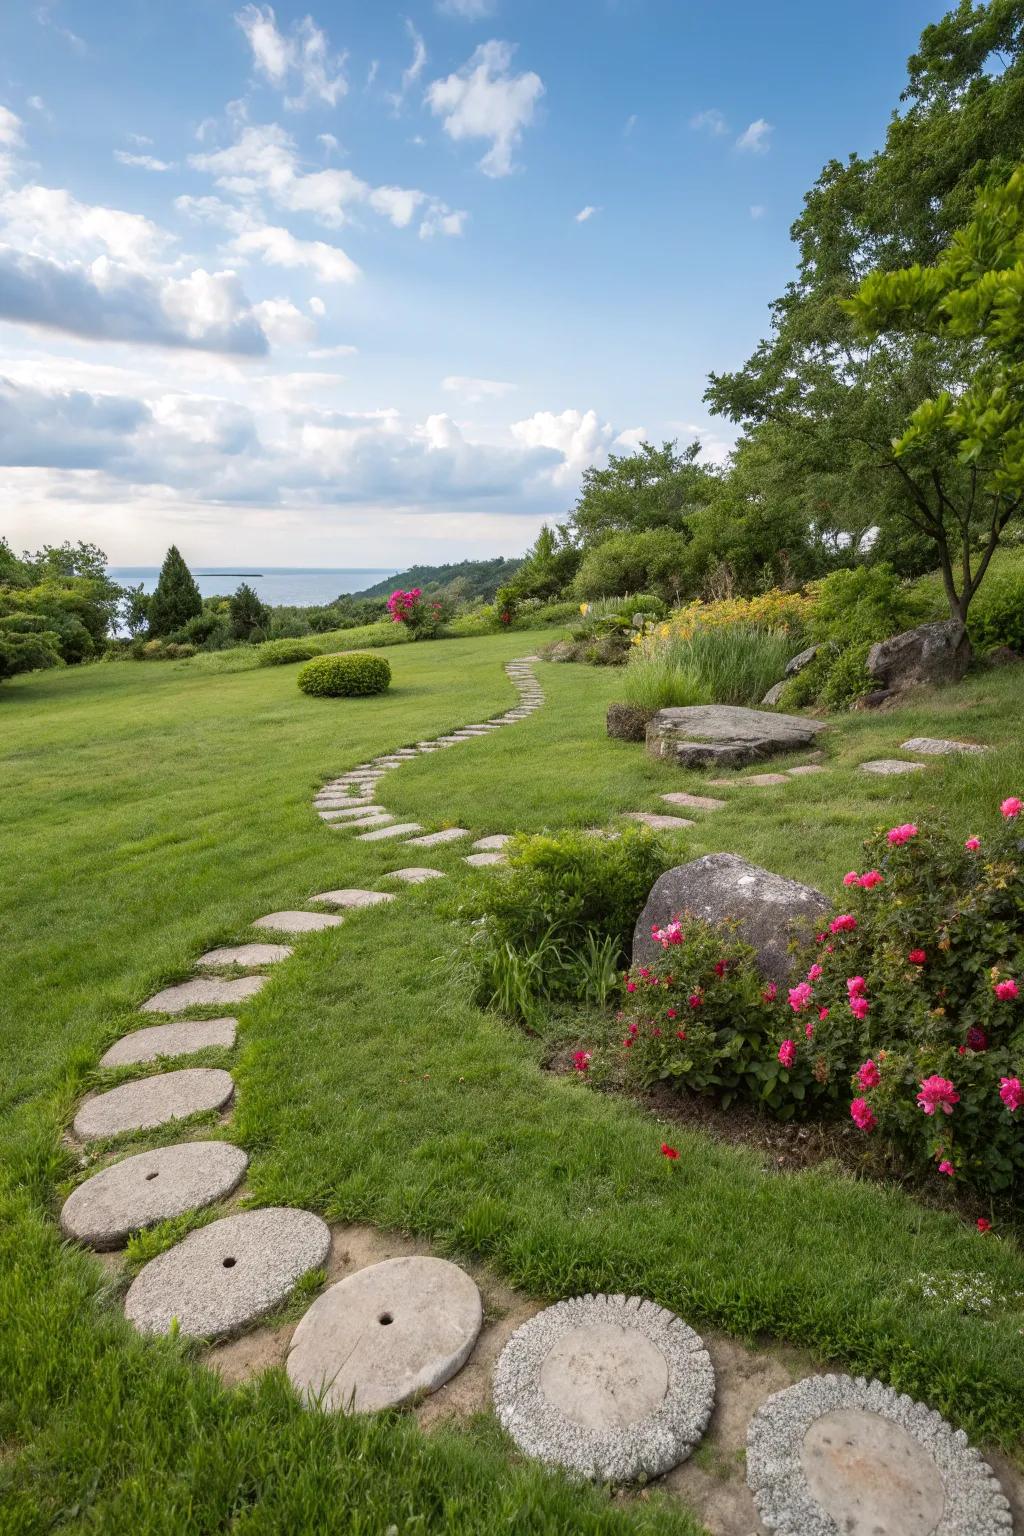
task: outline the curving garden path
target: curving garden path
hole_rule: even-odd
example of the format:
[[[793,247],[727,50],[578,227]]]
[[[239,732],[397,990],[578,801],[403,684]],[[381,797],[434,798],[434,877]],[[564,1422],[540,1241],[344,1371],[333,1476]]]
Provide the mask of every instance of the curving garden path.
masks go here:
[[[665,1474],[688,1457],[703,1437],[715,1405],[715,1370],[703,1340],[676,1315],[644,1299],[619,1295],[567,1299],[528,1318],[505,1342],[491,1380],[493,1407],[522,1452],[580,1476],[625,1484]],[[832,1536],[840,1531],[875,1536],[984,1536],[1013,1529],[1010,1507],[988,1465],[939,1415],[875,1382],[814,1374],[768,1397],[750,1421],[747,1437],[747,1478],[764,1526],[791,1536]],[[369,1412],[419,1399],[452,1379],[472,1357],[484,1321],[479,1288],[461,1267],[429,1255],[409,1254],[366,1265],[323,1291],[305,1311],[291,1339],[285,1368],[295,1388],[311,1407]],[[210,1112],[229,1112],[235,1084],[223,1068],[162,1066],[207,1048],[234,1046],[238,1022],[229,1013],[196,1019],[179,1016],[192,1008],[230,1008],[261,990],[269,969],[294,954],[286,938],[342,924],[340,911],[396,900],[396,893],[352,888],[319,893],[306,907],[268,913],[252,925],[265,938],[213,949],[196,960],[197,976],[149,997],[141,1011],[172,1018],[128,1032],[101,1057],[101,1067],[128,1068],[152,1062],[159,1069],[83,1100],[73,1121],[80,1142],[98,1143]],[[223,1338],[248,1327],[288,1299],[303,1276],[324,1266],[332,1241],[327,1223],[310,1211],[275,1207],[239,1211],[199,1227],[142,1267],[126,1294],[125,1315],[142,1332]],[[239,1187],[249,1163],[245,1151],[223,1140],[186,1140],[123,1157],[79,1184],[62,1207],[61,1226],[68,1237],[99,1250],[121,1247],[135,1230],[210,1207]],[[523,721],[544,702],[530,655],[505,666],[520,701],[503,715],[359,764],[323,786],[313,804],[330,830],[366,842],[394,841],[417,851],[469,838],[467,829],[397,821],[376,799],[378,784],[392,768]],[[508,833],[477,839],[463,858],[470,867],[501,864]],[[725,802],[679,792],[662,797],[672,805],[708,813]],[[444,876],[442,871],[413,863],[387,876],[413,885]],[[724,784],[782,783],[820,768],[810,762],[784,774],[720,781]],[[684,817],[635,812],[632,817],[667,830],[694,825]],[[904,748],[924,753],[960,744],[911,742]]]

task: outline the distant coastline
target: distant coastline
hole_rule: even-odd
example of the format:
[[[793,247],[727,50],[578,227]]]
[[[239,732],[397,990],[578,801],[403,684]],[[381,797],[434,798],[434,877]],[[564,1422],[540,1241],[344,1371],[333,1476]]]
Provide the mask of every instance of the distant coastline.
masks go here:
[[[251,584],[264,602],[271,606],[317,606],[328,604],[340,595],[361,591],[398,572],[399,567],[340,568],[264,566],[260,569],[192,568],[202,596],[207,597],[233,591],[242,580]],[[108,573],[114,581],[127,586],[142,585],[146,593],[154,590],[159,573],[159,566],[108,566]]]

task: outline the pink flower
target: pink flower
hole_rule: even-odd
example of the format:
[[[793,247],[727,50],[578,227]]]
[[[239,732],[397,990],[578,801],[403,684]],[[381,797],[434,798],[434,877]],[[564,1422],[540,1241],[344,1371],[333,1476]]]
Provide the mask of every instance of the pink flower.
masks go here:
[[[820,1022],[824,1022],[829,1016],[830,1011],[828,1007],[819,1007],[818,1017]]]
[[[890,829],[887,835],[888,842],[892,845],[902,845],[916,837],[919,831],[915,824],[909,823]]]
[[[850,997],[849,1004],[851,1011],[858,1020],[863,1021],[867,1016],[870,1011],[870,1002],[866,997],[860,996]]]
[[[704,1000],[701,994],[697,993],[692,993],[688,999],[688,1004],[692,1011],[701,1008],[704,1004]]]
[[[673,945],[678,945],[684,942],[684,937],[679,919],[675,919],[663,928],[652,926],[651,934],[653,939],[666,949]]]
[[[679,1157],[679,1153],[677,1149],[664,1142],[660,1149],[662,1154],[666,1159],[675,1160]]]
[[[584,1073],[588,1070],[592,1059],[592,1054],[588,1051],[576,1051],[573,1056],[573,1066],[577,1072]]]
[[[859,886],[864,889],[873,889],[884,882],[884,877],[878,870],[872,870],[862,875],[858,882]]]
[[[715,963],[714,969],[716,977],[720,979],[727,973],[729,966],[729,960],[721,960]]]
[[[866,1090],[878,1086],[881,1080],[879,1069],[873,1059],[868,1058],[858,1070],[857,1077],[860,1087]]]
[[[851,1117],[858,1128],[869,1133],[877,1126],[877,1120],[866,1100],[862,1098],[856,1098],[851,1102],[850,1109]]]
[[[636,983],[631,980],[626,983],[626,989],[628,993],[635,993],[637,988]]]
[[[851,999],[866,995],[866,980],[861,976],[856,976],[847,979],[847,989],[848,995]]]
[[[771,981],[762,993],[762,998],[765,1003],[772,1003],[777,997],[778,990],[776,982]]]
[[[1001,803],[1000,810],[1004,818],[1009,819],[1014,819],[1019,816],[1024,806],[1024,801],[1017,797],[1009,797]]]
[[[976,836],[971,836],[965,840],[964,847],[970,851],[977,851],[981,846],[981,840]]]
[[[679,1028],[676,1032],[677,1038],[682,1041],[685,1041],[687,1037],[686,1031]]]
[[[796,1059],[796,1043],[791,1039],[784,1040],[778,1050],[778,1059],[782,1066],[787,1069],[791,1068],[794,1064]]]
[[[807,978],[808,982],[816,982],[823,974],[823,967],[819,964],[813,964],[810,968],[807,974]]]
[[[789,990],[788,997],[789,1004],[795,1013],[799,1013],[811,1003],[813,996],[813,989],[807,982],[803,982]]]
[[[860,878],[856,871],[849,871],[843,878],[843,885],[849,887],[859,884]]]
[[[995,983],[994,990],[996,998],[1002,1001],[1016,1000],[1020,994],[1018,983],[1013,979],[1008,979]]]
[[[815,1028],[812,1022],[805,1023],[805,1036],[807,1040],[813,1040]]]
[[[983,1235],[991,1230],[992,1223],[989,1219],[982,1217],[978,1217],[976,1223],[977,1230]]]
[[[938,1164],[938,1171],[942,1174],[949,1176],[953,1175],[955,1171],[952,1163],[947,1159],[945,1159]]]
[[[634,1044],[634,1040],[632,1036],[627,1036],[622,1043],[624,1049],[631,1049]]]
[[[1013,1113],[1024,1105],[1024,1088],[1019,1077],[1002,1077],[1000,1081],[999,1096],[1009,1112]]]
[[[960,1097],[951,1081],[940,1076],[933,1074],[921,1082],[916,1102],[925,1114],[932,1115],[939,1109],[946,1115],[951,1114],[953,1106],[958,1102]]]
[[[834,934],[842,932],[853,932],[857,927],[857,919],[851,914],[839,914],[830,924],[830,931]]]
[[[666,1017],[670,1020],[674,1020],[677,1016],[677,1010],[673,1008],[666,1009]]]
[[[909,963],[918,966],[924,965],[927,959],[927,955],[925,950],[918,948],[914,948],[908,954],[907,959]]]

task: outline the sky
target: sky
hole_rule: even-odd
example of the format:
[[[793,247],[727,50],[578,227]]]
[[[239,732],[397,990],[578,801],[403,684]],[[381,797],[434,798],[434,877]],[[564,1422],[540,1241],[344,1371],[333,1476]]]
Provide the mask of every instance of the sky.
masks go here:
[[[856,8],[800,0],[454,0],[314,0],[313,7],[214,0],[8,0],[0,12],[0,525],[15,550],[82,538],[100,544],[115,564],[157,564],[171,541],[195,564],[400,565],[522,553],[542,523],[566,517],[585,469],[646,440],[700,438],[708,460],[723,461],[733,430],[701,404],[708,372],[738,367],[769,328],[768,305],[794,273],[789,227],[824,163],[880,144],[922,27],[943,14],[943,0],[860,0]]]

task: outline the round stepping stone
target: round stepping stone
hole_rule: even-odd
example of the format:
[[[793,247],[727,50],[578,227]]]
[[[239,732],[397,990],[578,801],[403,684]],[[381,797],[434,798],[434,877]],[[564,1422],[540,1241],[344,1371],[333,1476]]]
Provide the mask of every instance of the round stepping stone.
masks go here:
[[[199,978],[163,989],[141,1005],[141,1011],[175,1013],[191,1007],[231,1005],[244,1001],[261,990],[268,980],[266,976],[258,975],[230,979],[218,978]]]
[[[672,831],[682,830],[695,826],[693,820],[672,815],[643,812],[638,812],[625,813],[626,818],[640,823],[655,830]]]
[[[397,879],[409,884],[415,884],[424,883],[432,879],[444,877],[444,872],[430,867],[409,867],[389,872],[386,878]]]
[[[991,1536],[1013,1529],[1009,1505],[993,1473],[974,1448],[937,1413],[876,1381],[826,1374],[808,1378],[769,1398],[750,1422],[747,1440],[747,1475],[763,1524],[784,1536],[898,1536]]]
[[[386,893],[356,889],[341,889],[318,894],[309,899],[314,901],[344,908],[362,908],[392,901],[396,899],[393,893]]]
[[[326,1409],[371,1412],[401,1404],[418,1395],[434,1392],[457,1373],[471,1353],[483,1321],[478,1287],[464,1271],[445,1260],[421,1256],[391,1259],[349,1275],[318,1298],[300,1322],[293,1337],[286,1368],[291,1382],[310,1404],[321,1403]]]
[[[125,1298],[125,1315],[141,1332],[167,1334],[175,1320],[182,1335],[215,1338],[235,1331],[262,1316],[284,1301],[302,1275],[325,1264],[331,1244],[327,1225],[313,1213],[291,1208],[271,1207],[230,1216],[190,1233],[182,1242],[149,1262],[136,1277]]]
[[[705,1431],[714,1403],[715,1383],[711,1361],[700,1337],[673,1313],[638,1297],[586,1296],[558,1303],[535,1316],[514,1333],[499,1358],[493,1381],[494,1404],[501,1423],[522,1451],[534,1458],[584,1476],[617,1483],[658,1476],[689,1456]]]
[[[422,829],[419,823],[412,822],[380,827],[375,830],[359,833],[359,841],[378,841],[400,836],[413,832],[418,832]]]
[[[304,933],[322,930],[340,925],[343,919],[337,915],[304,911],[289,911],[285,910],[269,914],[256,920],[252,926],[257,928],[286,933]]]
[[[506,862],[503,854],[499,852],[488,852],[484,851],[465,856],[465,862],[474,867],[484,867],[502,864]]]
[[[786,770],[787,776],[791,777],[795,777],[811,775],[827,771],[821,764],[810,763],[798,765]]]
[[[788,783],[788,775],[783,773],[767,772],[734,779],[719,778],[707,781],[714,786],[741,787],[764,787]]]
[[[134,1155],[94,1175],[76,1188],[61,1210],[60,1225],[66,1235],[99,1250],[122,1247],[132,1232],[195,1209],[200,1209],[229,1194],[240,1182],[249,1163],[246,1153],[227,1142],[197,1140]]]
[[[468,830],[455,827],[443,830],[407,840],[407,846],[416,847],[429,847],[436,846],[464,838],[469,835]]]
[[[682,792],[673,792],[660,795],[665,802],[678,806],[707,811],[717,810],[726,806],[727,802],[721,799]]]
[[[369,803],[363,803],[356,805],[350,804],[329,813],[321,813],[321,819],[329,821],[347,821],[351,824],[351,818],[366,818],[376,812]]]
[[[923,737],[917,737],[908,740],[900,744],[900,750],[909,751],[924,755],[948,755],[963,754],[976,755],[983,754],[990,750],[988,746],[949,739],[939,739]]]
[[[271,965],[287,959],[295,952],[290,946],[278,944],[258,943],[251,943],[217,948],[201,955],[195,964],[200,967],[216,967],[236,965],[247,966]]]
[[[497,850],[505,847],[511,839],[509,834],[495,834],[480,838],[471,845],[476,850]]]
[[[104,1138],[135,1130],[150,1129],[201,1112],[219,1109],[230,1100],[234,1087],[230,1074],[223,1069],[192,1068],[182,1069],[129,1082],[87,1100],[80,1108],[74,1120],[74,1133],[83,1140]]]
[[[883,776],[895,776],[925,771],[925,765],[920,763],[893,759],[881,759],[864,762],[860,766],[861,771]]]
[[[231,1016],[214,1019],[195,1021],[183,1020],[136,1030],[126,1035],[109,1048],[99,1061],[100,1067],[116,1067],[156,1060],[161,1057],[177,1057],[193,1053],[208,1047],[233,1047],[236,1038],[237,1020]]]

